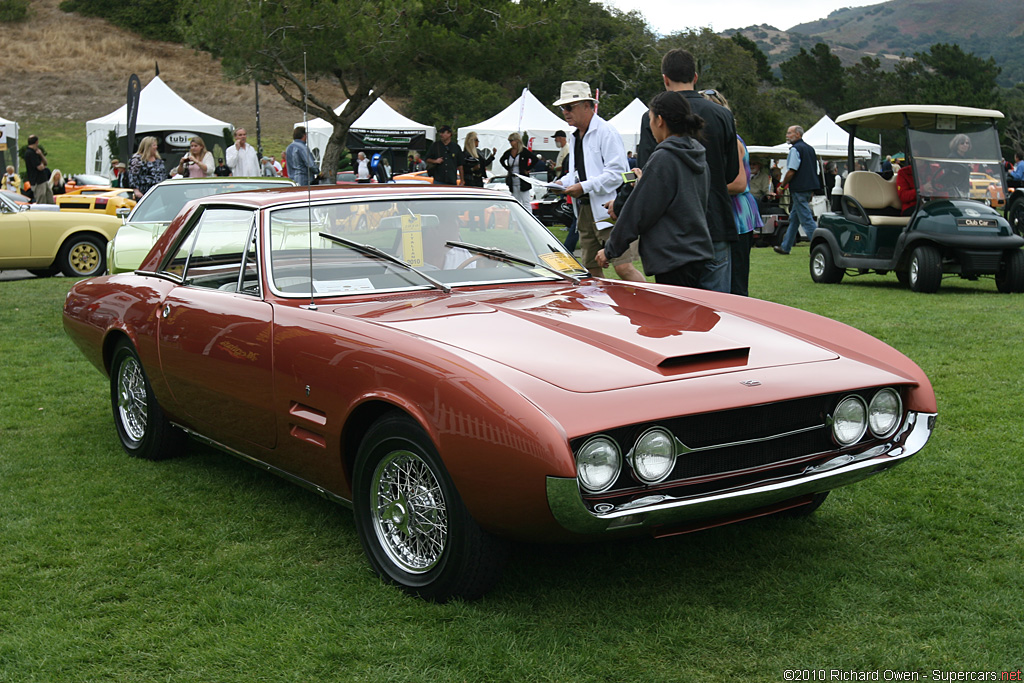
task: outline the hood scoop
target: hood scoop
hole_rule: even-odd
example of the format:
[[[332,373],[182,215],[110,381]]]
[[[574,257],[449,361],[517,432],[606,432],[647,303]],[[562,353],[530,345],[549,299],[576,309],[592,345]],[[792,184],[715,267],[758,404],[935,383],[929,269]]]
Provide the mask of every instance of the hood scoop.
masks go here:
[[[727,349],[669,357],[661,361],[657,366],[662,373],[668,376],[679,374],[686,374],[741,367],[746,366],[749,359],[750,347]]]

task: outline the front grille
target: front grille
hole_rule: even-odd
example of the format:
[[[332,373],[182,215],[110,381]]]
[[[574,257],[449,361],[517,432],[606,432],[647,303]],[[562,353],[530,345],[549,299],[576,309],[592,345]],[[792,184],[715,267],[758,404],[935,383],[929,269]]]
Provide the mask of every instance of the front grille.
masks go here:
[[[797,475],[810,465],[820,464],[843,451],[833,441],[828,419],[841,399],[852,394],[860,394],[868,403],[874,393],[874,389],[810,397],[750,407],[662,420],[655,423],[667,429],[692,452],[680,454],[669,477],[658,485],[646,485],[634,478],[631,468],[626,463],[614,486],[604,494],[586,497],[589,502],[613,501],[617,504],[656,492],[681,497],[704,494],[755,484],[769,479]],[[653,424],[645,423],[608,431],[604,433],[616,440],[625,457],[641,434]],[[855,446],[859,449],[871,443],[870,437]],[[573,441],[574,451],[586,440]]]
[[[1000,262],[1002,258],[1002,253],[998,251],[981,251],[962,250],[958,251],[961,268],[961,273],[966,275],[973,274],[992,274],[998,271]]]

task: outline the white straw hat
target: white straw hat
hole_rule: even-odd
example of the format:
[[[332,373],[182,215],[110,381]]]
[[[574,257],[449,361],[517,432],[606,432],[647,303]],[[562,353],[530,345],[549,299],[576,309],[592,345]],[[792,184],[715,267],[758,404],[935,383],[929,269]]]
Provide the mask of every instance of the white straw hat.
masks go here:
[[[566,81],[561,84],[560,98],[552,104],[555,106],[561,106],[569,103],[583,101],[596,101],[591,95],[590,85],[586,82],[578,81]]]

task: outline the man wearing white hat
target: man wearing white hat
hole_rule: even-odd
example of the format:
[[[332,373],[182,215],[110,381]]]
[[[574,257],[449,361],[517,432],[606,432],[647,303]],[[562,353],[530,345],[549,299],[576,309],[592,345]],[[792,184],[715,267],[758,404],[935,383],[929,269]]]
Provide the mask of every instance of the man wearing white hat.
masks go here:
[[[609,213],[604,205],[614,199],[616,190],[623,182],[622,174],[628,171],[625,150],[620,134],[595,112],[595,102],[588,83],[579,81],[562,82],[560,96],[552,105],[559,107],[567,124],[576,128],[570,147],[568,172],[556,182],[566,188],[565,192],[574,199],[573,204],[577,217],[583,265],[593,276],[603,276],[603,269],[598,265],[596,257],[612,227]],[[633,265],[637,252],[635,242],[624,254],[612,261],[617,274],[622,280],[645,281],[644,277]]]

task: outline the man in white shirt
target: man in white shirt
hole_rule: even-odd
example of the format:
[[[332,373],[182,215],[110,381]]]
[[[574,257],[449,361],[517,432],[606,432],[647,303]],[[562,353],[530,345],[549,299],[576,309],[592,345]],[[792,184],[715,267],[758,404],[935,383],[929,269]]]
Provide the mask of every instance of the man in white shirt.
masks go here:
[[[234,134],[235,144],[227,148],[225,155],[225,160],[234,177],[261,177],[261,167],[257,152],[254,148],[246,143],[247,133],[244,128],[237,128]]]
[[[606,204],[614,199],[616,190],[623,182],[622,174],[628,171],[625,149],[619,132],[596,114],[595,102],[588,83],[577,81],[562,82],[560,97],[553,105],[560,108],[567,124],[576,127],[570,147],[568,173],[556,181],[566,188],[565,192],[574,199],[573,204],[577,217],[583,265],[594,276],[603,278],[603,270],[598,264],[596,257],[611,230],[611,220]],[[646,280],[633,264],[638,255],[635,241],[625,253],[611,262],[620,279],[642,282]]]

